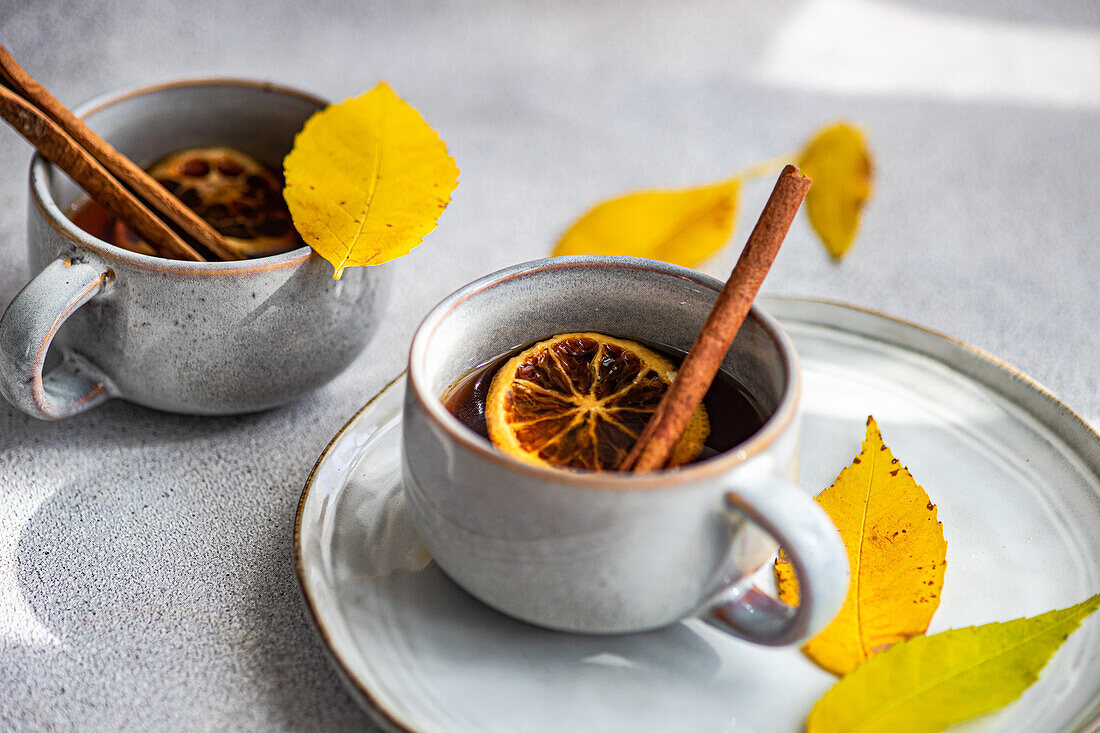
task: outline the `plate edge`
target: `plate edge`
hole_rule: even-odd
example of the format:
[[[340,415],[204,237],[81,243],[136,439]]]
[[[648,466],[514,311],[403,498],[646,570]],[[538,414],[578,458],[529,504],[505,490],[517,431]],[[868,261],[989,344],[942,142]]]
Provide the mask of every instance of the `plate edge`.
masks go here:
[[[763,305],[767,309],[768,301],[791,304],[818,305],[847,310],[882,319],[904,327],[911,328],[929,336],[942,340],[961,348],[972,357],[988,364],[1038,393],[1047,402],[1058,409],[1097,444],[1100,444],[1100,432],[1065,403],[1049,388],[1018,368],[988,351],[939,331],[902,318],[872,309],[836,300],[777,295],[762,295]],[[976,380],[999,395],[1011,400],[1012,396],[992,385],[980,376],[969,373],[965,375]],[[873,339],[904,348],[911,348],[877,335],[869,335]],[[921,351],[922,355],[937,361],[943,361],[937,354]],[[1045,420],[1039,421],[1055,432],[1061,432]],[[827,328],[832,326],[814,321],[804,321]],[[1090,466],[1099,480],[1100,474],[1095,466]],[[782,322],[782,317],[775,317]]]
[[[389,713],[359,682],[351,673],[337,654],[306,589],[306,582],[301,554],[301,526],[303,510],[318,470],[342,435],[356,422],[358,418],[384,394],[406,376],[407,370],[403,370],[376,393],[345,422],[328,443],[311,469],[303,487],[295,513],[293,532],[293,559],[298,585],[299,597],[309,616],[315,633],[319,637],[324,652],[337,671],[347,689],[358,696],[372,719],[379,725],[389,731],[400,733],[420,733]]]
[[[876,310],[836,300],[777,295],[761,295],[758,301],[767,310],[770,302],[807,305],[820,305],[840,310],[846,310],[881,319],[900,326],[910,328],[963,349],[971,357],[1020,382],[1060,412],[1099,445],[1100,434],[1086,421],[1045,386],[1016,367],[983,349],[934,329]],[[403,370],[374,395],[345,423],[329,442],[312,468],[304,486],[295,515],[293,538],[294,561],[300,595],[327,654],[348,687],[360,696],[372,718],[385,727],[404,733],[418,733],[389,714],[354,677],[335,653],[307,593],[301,559],[300,531],[302,511],[318,469],[338,440],[368,407],[408,373]],[[1093,706],[1067,733],[1100,733],[1100,706]],[[974,379],[1000,396],[1011,401],[1012,396],[979,375],[967,372],[966,376]],[[898,346],[902,345],[875,334],[864,334],[870,338]],[[937,361],[944,361],[939,355],[916,348],[921,354]],[[1058,435],[1062,433],[1046,419],[1034,416]],[[1100,478],[1097,468],[1090,463],[1089,467]],[[825,327],[829,325],[804,320]],[[1076,453],[1079,446],[1071,445]],[[782,325],[783,317],[776,316]]]

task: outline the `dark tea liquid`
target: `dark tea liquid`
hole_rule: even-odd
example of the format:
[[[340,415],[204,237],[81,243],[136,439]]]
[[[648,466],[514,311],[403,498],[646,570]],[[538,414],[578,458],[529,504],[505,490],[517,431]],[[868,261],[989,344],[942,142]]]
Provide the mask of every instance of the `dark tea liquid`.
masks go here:
[[[710,432],[700,456],[695,461],[701,461],[732,449],[756,433],[766,421],[766,415],[757,402],[737,380],[721,369],[703,400],[710,422]],[[494,358],[468,372],[453,383],[440,398],[447,410],[469,429],[488,440],[488,434],[485,413],[486,401],[493,378],[506,361],[528,347],[524,346]],[[685,354],[671,352],[666,348],[644,343],[649,348],[661,354],[678,366]]]
[[[111,241],[116,220],[106,209],[94,201],[86,199],[79,199],[71,205],[66,213],[71,220],[81,229],[96,238],[105,241]]]
[[[230,248],[243,257],[260,257],[296,249],[303,243],[293,226],[282,194],[283,182],[280,172],[271,170],[238,150],[218,148],[194,148],[171,154],[149,168],[150,175],[220,234],[234,244]],[[70,205],[66,214],[77,226],[95,238],[138,253],[157,256],[156,250],[96,201],[81,197]],[[221,259],[215,254],[207,251],[199,244],[197,249],[209,259]]]

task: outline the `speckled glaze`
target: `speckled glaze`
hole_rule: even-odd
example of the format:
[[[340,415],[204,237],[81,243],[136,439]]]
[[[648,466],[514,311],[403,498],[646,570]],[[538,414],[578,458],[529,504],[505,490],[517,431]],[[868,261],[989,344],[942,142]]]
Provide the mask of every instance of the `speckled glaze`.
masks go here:
[[[27,246],[34,279],[15,297],[0,322],[0,390],[14,405],[36,417],[53,420],[78,413],[114,396],[158,409],[192,414],[232,414],[267,409],[301,397],[335,377],[359,354],[377,329],[384,300],[385,276],[378,268],[348,268],[339,282],[332,279],[332,267],[307,247],[280,255],[247,261],[197,263],[162,259],[129,252],[87,235],[64,216],[63,209],[81,194],[74,184],[38,155],[31,164]],[[197,80],[157,86],[87,103],[77,110],[98,133],[141,165],[174,151],[198,145],[225,145],[239,149],[277,169],[305,120],[325,102],[306,94],[261,83],[233,80]],[[51,341],[62,359],[50,372],[44,370]]]
[[[725,731],[732,733],[804,733],[810,708],[836,681],[794,647],[778,650],[739,643],[692,619],[646,634],[598,636],[549,632],[496,614],[454,586],[425,555],[410,525],[402,492],[400,447],[405,380],[400,378],[377,395],[332,439],[305,484],[295,524],[295,557],[304,599],[328,652],[358,698],[386,730],[503,733]],[[1033,380],[987,353],[922,327],[851,306],[812,300],[763,298],[764,306],[783,326],[798,350],[803,380],[800,483],[821,489],[858,451],[870,411],[936,504],[949,539],[943,598],[928,633],[1027,616],[1075,604],[1100,590],[1100,439],[1082,420]],[[1010,706],[957,727],[970,733],[1100,733],[1100,615],[1093,614],[1053,657],[1036,684]],[[756,577],[771,577],[767,564]]]
[[[505,457],[449,414],[438,399],[449,384],[472,367],[513,348],[562,331],[596,331],[688,351],[710,310],[722,283],[690,270],[648,260],[614,257],[568,257],[530,262],[488,276],[447,297],[423,320],[411,347],[403,421],[404,488],[410,516],[431,556],[461,586],[491,606],[532,623],[563,630],[600,633],[631,632],[657,628],[694,614],[744,639],[770,645],[794,644],[820,629],[839,609],[847,588],[848,565],[842,542],[828,517],[793,480],[797,471],[799,376],[794,348],[776,321],[755,307],[722,365],[755,395],[771,416],[759,433],[735,449],[710,460],[668,471],[634,474],[555,471]],[[745,579],[774,553],[778,539],[792,558],[803,586],[802,604],[797,610],[775,602]]]

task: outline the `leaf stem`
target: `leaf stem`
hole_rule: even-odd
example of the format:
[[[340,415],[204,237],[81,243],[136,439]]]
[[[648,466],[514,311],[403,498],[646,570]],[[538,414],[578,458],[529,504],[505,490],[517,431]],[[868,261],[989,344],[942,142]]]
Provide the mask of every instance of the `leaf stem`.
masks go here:
[[[759,177],[770,176],[783,169],[785,165],[797,159],[800,155],[801,151],[790,151],[781,155],[773,157],[747,167],[743,169],[733,176],[731,180],[746,180]]]

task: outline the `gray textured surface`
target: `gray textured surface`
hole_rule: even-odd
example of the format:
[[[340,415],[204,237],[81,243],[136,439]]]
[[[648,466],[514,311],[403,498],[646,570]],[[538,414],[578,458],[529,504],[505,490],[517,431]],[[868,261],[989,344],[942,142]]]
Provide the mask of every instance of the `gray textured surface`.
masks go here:
[[[272,79],[340,99],[386,78],[441,131],[462,169],[461,183],[438,231],[414,254],[388,267],[395,286],[386,324],[368,351],[340,378],[310,399],[264,414],[228,419],[179,418],[116,402],[62,423],[42,424],[0,404],[0,729],[336,729],[369,727],[369,721],[340,687],[300,608],[291,559],[292,519],[301,486],[323,445],[360,404],[401,369],[411,331],[432,303],[461,283],[498,267],[547,254],[561,230],[591,202],[628,188],[704,182],[791,148],[822,122],[844,115],[868,127],[878,159],[879,187],[855,250],[841,265],[830,263],[802,221],[797,223],[765,288],[778,293],[841,299],[911,319],[987,349],[1034,376],[1087,418],[1100,417],[1100,324],[1097,172],[1100,168],[1100,6],[1090,1],[1036,4],[983,1],[960,10],[940,0],[809,0],[737,7],[721,1],[617,5],[581,2],[488,4],[321,2],[0,2],[0,41],[64,101],[72,104],[105,90],[195,75],[236,75]],[[27,147],[7,128],[0,130],[0,305],[9,301],[29,276],[23,244]],[[762,182],[746,191],[739,241],[769,190]],[[703,269],[722,275],[736,256],[732,247]]]

